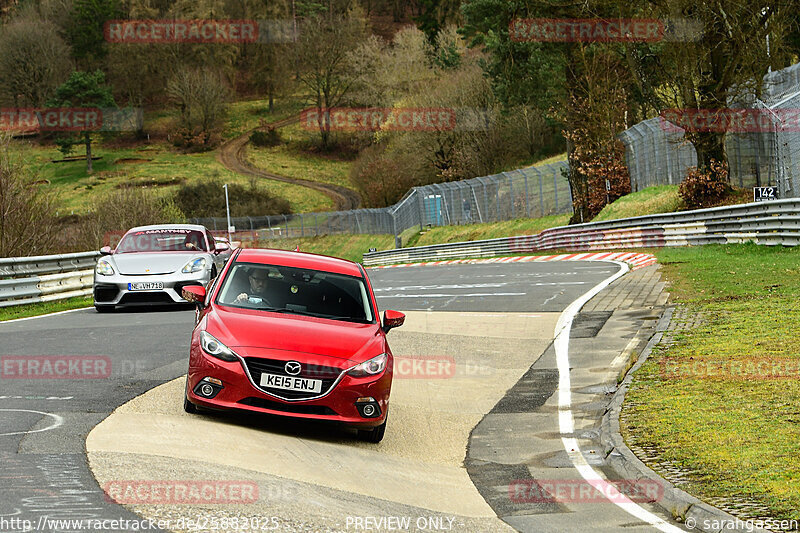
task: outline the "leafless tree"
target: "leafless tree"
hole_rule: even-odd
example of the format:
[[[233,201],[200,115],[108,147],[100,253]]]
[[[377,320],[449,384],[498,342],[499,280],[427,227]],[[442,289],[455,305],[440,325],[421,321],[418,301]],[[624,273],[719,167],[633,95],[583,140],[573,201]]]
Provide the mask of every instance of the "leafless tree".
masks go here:
[[[357,17],[346,15],[323,15],[309,18],[300,27],[296,51],[300,70],[298,80],[304,89],[307,99],[317,108],[318,116],[323,117],[326,111],[341,105],[355,84],[357,76],[352,68],[351,54],[366,37],[365,21]],[[331,124],[326,120],[319,120],[321,147],[328,148],[331,136]]]
[[[213,71],[206,69],[183,68],[176,73],[170,81],[167,88],[168,96],[179,106],[181,126],[191,130],[198,128],[201,132],[206,133],[213,131],[223,119],[226,111],[226,102],[230,93],[228,86],[221,80],[221,76]]]

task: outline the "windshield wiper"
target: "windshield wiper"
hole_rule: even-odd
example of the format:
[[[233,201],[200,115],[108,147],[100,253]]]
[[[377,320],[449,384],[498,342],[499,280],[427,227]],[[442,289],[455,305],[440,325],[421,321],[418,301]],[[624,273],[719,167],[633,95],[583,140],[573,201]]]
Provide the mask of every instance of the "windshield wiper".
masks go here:
[[[371,323],[365,319],[352,317],[348,317],[307,312],[308,311],[297,310],[286,308],[278,308],[267,306],[263,306],[256,309],[260,310],[284,314],[296,314],[306,316],[344,321],[349,321],[363,323]]]
[[[257,307],[258,311],[259,310],[285,314],[296,314],[315,317],[321,317],[317,314],[305,311],[285,308],[279,308],[268,306]]]

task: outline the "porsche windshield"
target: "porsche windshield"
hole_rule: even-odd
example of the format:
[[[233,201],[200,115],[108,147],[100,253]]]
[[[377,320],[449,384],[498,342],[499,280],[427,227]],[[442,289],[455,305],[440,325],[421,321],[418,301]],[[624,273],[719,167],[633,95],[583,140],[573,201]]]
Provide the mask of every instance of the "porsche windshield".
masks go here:
[[[178,252],[207,251],[203,233],[195,230],[177,229],[155,229],[131,232],[127,233],[120,242],[115,253],[152,252]]]
[[[236,263],[229,271],[220,290],[217,303],[224,305],[275,312],[365,323],[373,323],[374,316],[364,280],[356,277],[300,268],[247,263]]]

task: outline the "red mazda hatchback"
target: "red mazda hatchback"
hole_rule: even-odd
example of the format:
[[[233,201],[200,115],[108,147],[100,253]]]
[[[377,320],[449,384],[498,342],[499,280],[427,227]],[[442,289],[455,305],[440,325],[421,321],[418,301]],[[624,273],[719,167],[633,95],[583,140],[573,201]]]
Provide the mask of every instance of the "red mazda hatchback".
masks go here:
[[[274,250],[244,249],[237,252],[206,291],[202,286],[188,286],[183,289],[183,297],[198,304],[198,320],[191,339],[189,368],[184,409],[192,414],[199,407],[214,409],[239,409],[302,418],[333,421],[356,427],[360,438],[377,443],[384,437],[393,372],[393,357],[386,340],[386,333],[392,328],[402,325],[405,317],[402,313],[386,310],[381,323],[370,281],[361,265],[345,260],[312,254]]]

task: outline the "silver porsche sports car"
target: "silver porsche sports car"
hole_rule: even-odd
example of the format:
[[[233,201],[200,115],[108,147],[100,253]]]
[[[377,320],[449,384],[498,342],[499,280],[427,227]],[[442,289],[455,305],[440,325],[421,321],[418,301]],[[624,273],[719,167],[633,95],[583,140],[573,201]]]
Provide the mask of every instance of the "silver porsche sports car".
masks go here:
[[[232,252],[230,244],[225,240],[218,242],[208,229],[201,225],[174,224],[136,227],[125,233],[114,250],[107,246],[102,248],[95,270],[93,288],[95,307],[99,312],[111,310],[119,306],[187,303],[181,296],[184,285],[207,285],[222,268]]]

